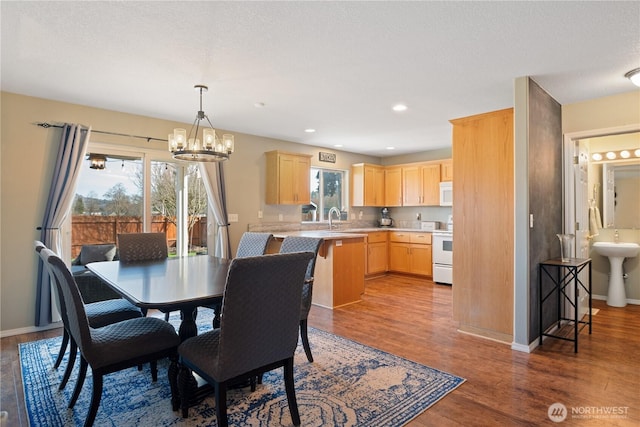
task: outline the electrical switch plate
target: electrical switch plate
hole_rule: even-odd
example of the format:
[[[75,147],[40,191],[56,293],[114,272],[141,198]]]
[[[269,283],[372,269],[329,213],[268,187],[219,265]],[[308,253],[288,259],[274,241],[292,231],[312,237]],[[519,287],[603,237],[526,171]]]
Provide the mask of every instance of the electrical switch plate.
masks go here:
[[[238,214],[229,214],[228,217],[229,222],[238,222]]]
[[[336,240],[335,242],[335,246],[337,247],[341,247],[342,245],[342,240]]]
[[[533,228],[534,220],[533,214],[530,214],[530,228]]]
[[[263,211],[259,210],[258,213],[258,218],[261,219],[263,218]]]

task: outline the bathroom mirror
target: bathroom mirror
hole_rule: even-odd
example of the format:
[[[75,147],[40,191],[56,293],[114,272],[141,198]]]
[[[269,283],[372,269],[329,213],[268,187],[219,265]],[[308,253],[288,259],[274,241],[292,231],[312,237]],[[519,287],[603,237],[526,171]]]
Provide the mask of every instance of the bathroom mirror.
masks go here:
[[[601,136],[580,140],[580,147],[587,148],[589,161],[588,172],[589,205],[597,208],[603,228],[631,229],[640,227],[640,176],[640,132],[633,132]]]
[[[602,184],[603,228],[632,229],[640,229],[640,160],[632,162],[624,163],[607,162],[602,164]]]

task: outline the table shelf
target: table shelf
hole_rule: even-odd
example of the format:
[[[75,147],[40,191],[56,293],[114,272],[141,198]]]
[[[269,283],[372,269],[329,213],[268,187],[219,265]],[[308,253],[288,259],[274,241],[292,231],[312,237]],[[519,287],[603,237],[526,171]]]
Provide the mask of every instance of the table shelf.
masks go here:
[[[540,333],[539,344],[542,345],[544,336],[574,342],[574,352],[578,353],[578,337],[581,330],[588,325],[590,335],[592,331],[592,300],[591,259],[571,258],[566,261],[559,259],[551,259],[540,263],[538,275],[539,295],[539,319]],[[548,333],[543,329],[543,305],[553,294],[557,294],[556,303],[559,317],[555,323],[559,331],[567,330],[567,326],[571,329],[568,334],[563,335]],[[579,291],[582,287],[587,292],[589,307],[588,320],[579,319]],[[573,308],[574,314],[573,318],[563,316],[564,311],[561,302],[569,303]],[[553,285],[552,289],[543,295],[543,277],[548,277]],[[579,276],[586,267],[588,272],[588,284],[583,283]],[[573,283],[573,295],[569,295],[567,291]]]

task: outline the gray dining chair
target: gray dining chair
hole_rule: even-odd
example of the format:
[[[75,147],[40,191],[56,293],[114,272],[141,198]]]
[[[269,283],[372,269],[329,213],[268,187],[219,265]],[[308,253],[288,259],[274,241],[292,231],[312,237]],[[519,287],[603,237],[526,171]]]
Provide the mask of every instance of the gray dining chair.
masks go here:
[[[241,237],[236,253],[236,258],[256,256],[262,255],[266,253],[269,243],[273,239],[273,234],[262,232],[245,232]]]
[[[178,380],[178,386],[183,417],[188,417],[188,409],[192,391],[191,371],[195,372],[213,386],[215,393],[217,426],[224,427],[228,426],[226,394],[229,385],[242,384],[266,372],[280,367],[284,368],[284,380],[288,404],[294,425],[300,425],[293,378],[293,360],[297,342],[300,313],[301,287],[309,262],[314,255],[309,252],[286,254],[277,254],[233,259],[229,269],[222,304],[221,327],[185,340],[178,348],[181,364]]]
[[[244,232],[240,240],[236,253],[235,258],[240,258],[264,255],[266,253],[269,243],[273,239],[273,234],[262,232]],[[220,303],[206,306],[208,308],[213,309],[216,314],[214,317],[212,325],[214,329],[219,327],[219,323],[221,306]]]
[[[149,233],[132,233],[118,234],[118,247],[120,262],[125,263],[160,260],[168,258],[168,249],[166,233],[162,232],[151,232]]]
[[[150,232],[146,233],[128,233],[118,234],[118,247],[120,262],[125,263],[129,263],[165,260],[168,256],[168,249],[166,233],[162,232]],[[160,310],[165,316],[165,321],[169,321],[170,311]],[[144,313],[146,316],[146,309]]]
[[[62,293],[61,285],[49,265],[48,261],[42,251],[46,247],[41,241],[35,241],[34,244],[35,249],[54,282],[55,283],[54,290],[56,302],[63,322],[63,336],[61,346],[54,365],[55,370],[60,366],[67,348],[70,347],[69,356],[66,368],[61,382],[59,386],[59,390],[64,389],[68,381],[73,370],[77,353],[77,345],[70,333],[69,328],[69,322],[66,308]],[[96,328],[129,319],[142,317],[142,313],[140,309],[126,300],[119,298],[114,299],[105,300],[84,305],[88,321],[91,327]]]
[[[98,328],[93,328],[89,323],[84,304],[71,272],[62,259],[46,247],[40,250],[42,258],[46,259],[62,290],[62,297],[66,310],[70,335],[77,344],[80,351],[80,367],[78,379],[68,407],[73,408],[82,389],[88,367],[91,367],[93,388],[90,406],[84,423],[85,427],[93,426],[102,395],[103,377],[108,374],[150,362],[153,381],[157,381],[157,360],[167,357],[171,361],[169,369],[170,384],[175,384],[177,372],[177,347],[181,341],[172,325],[159,319],[151,317],[140,317],[111,324]],[[171,390],[173,401],[176,390],[174,386]]]
[[[286,236],[280,248],[280,253],[311,252],[315,255],[309,262],[302,287],[302,295],[300,313],[300,333],[303,346],[306,355],[309,362],[313,362],[313,358],[308,338],[308,330],[307,321],[311,306],[313,289],[314,275],[316,261],[318,252],[324,240],[321,238],[315,238],[296,236]]]

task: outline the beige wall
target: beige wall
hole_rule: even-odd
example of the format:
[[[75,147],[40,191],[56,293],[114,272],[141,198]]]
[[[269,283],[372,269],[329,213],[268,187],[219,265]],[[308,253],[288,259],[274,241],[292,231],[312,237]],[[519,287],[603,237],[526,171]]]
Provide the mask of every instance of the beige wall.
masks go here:
[[[563,134],[624,126],[632,125],[640,123],[640,90],[636,90],[631,92],[562,106],[562,120]]]
[[[100,109],[1,92],[1,134],[0,265],[0,331],[27,332],[34,326],[37,265],[32,242],[40,237],[40,232],[36,230],[42,219],[61,131],[55,128],[43,129],[32,124],[36,122],[62,123],[66,122],[90,125],[92,129],[166,139],[168,133],[178,125],[189,128],[190,124],[173,122]],[[300,221],[299,206],[264,206],[265,168],[264,152],[276,149],[311,154],[313,166],[346,169],[353,163],[363,162],[380,163],[380,158],[359,155],[232,132],[235,136],[236,151],[225,165],[229,212],[239,214],[239,222],[231,224],[230,233],[234,251],[241,234],[247,229],[248,223],[258,222],[257,211],[263,209],[265,222],[278,220],[278,214],[282,213],[285,221]],[[92,141],[149,147],[165,150],[166,143],[94,134]],[[336,152],[336,164],[318,162],[318,151]],[[364,219],[377,219],[377,208],[364,208]]]

